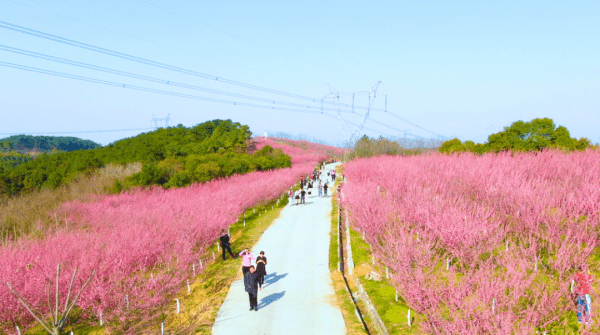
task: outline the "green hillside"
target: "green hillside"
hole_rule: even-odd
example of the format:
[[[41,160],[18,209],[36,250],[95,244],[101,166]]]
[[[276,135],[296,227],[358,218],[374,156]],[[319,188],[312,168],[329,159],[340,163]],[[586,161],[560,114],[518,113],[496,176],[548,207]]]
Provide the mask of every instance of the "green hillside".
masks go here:
[[[259,170],[267,170],[275,168],[292,166],[290,158],[281,151],[268,147],[252,154],[246,153],[246,142],[250,139],[252,134],[247,126],[227,120],[212,120],[189,128],[180,126],[157,130],[114,142],[105,147],[67,152],[45,153],[38,155],[33,159],[17,165],[13,164],[0,165],[0,194],[8,196],[43,188],[55,188],[70,181],[81,173],[90,173],[108,164],[126,164],[134,162],[143,162],[142,171],[121,182],[117,181],[114,186],[114,191],[119,192],[125,187],[159,185],[166,187],[180,187],[196,182],[204,182],[212,179]]]

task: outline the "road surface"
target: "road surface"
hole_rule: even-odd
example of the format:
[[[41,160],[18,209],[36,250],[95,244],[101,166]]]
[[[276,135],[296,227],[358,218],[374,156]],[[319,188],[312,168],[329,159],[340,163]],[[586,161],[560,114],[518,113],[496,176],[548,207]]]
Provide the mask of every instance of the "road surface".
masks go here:
[[[265,286],[258,293],[258,311],[249,311],[249,300],[241,279],[233,283],[223,304],[220,309],[212,331],[216,335],[247,334],[251,335],[258,334],[290,335],[297,334],[326,334],[330,335],[345,334],[346,330],[342,315],[337,305],[328,267],[328,262],[331,220],[330,216],[332,207],[331,198],[318,198],[316,184],[312,195],[307,196],[305,205],[288,204],[282,211],[280,217],[268,228],[252,251],[256,257],[263,250],[268,261],[266,268],[268,274],[265,278]],[[332,169],[336,164],[329,164],[325,169]],[[322,181],[327,180],[327,175],[323,174]]]

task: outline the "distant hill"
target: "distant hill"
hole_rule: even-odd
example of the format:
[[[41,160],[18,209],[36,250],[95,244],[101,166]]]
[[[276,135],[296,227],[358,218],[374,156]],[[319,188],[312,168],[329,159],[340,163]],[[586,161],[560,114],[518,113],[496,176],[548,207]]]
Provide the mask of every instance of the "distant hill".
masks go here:
[[[12,150],[22,152],[40,151],[45,152],[51,151],[55,149],[61,151],[66,151],[85,150],[99,148],[102,146],[101,145],[90,140],[84,140],[79,138],[73,137],[38,136],[24,135],[16,135],[1,139],[0,138],[0,143],[4,144],[5,142],[9,143]]]

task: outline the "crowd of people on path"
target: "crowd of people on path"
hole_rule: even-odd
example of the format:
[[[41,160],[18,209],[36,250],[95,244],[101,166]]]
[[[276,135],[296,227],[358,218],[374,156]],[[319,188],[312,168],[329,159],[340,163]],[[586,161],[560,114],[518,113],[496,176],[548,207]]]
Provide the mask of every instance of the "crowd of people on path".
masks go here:
[[[326,170],[324,164],[308,175],[301,176],[299,181],[300,187],[299,189],[295,191],[291,188],[288,194],[290,198],[290,202],[293,202],[295,205],[306,204],[306,197],[311,194],[316,187],[318,197],[328,197],[328,190],[330,187],[329,183],[335,183],[337,177],[335,169]],[[327,177],[324,182],[321,178],[326,173]]]

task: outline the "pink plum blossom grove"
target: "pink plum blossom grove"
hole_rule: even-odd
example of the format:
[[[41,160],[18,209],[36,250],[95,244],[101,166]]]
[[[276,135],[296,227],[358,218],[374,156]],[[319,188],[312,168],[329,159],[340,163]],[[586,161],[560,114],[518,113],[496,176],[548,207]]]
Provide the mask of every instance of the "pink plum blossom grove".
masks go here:
[[[389,268],[393,284],[409,306],[423,316],[422,329],[428,333],[443,334],[506,334],[563,333],[578,321],[569,294],[574,265],[585,264],[596,272],[600,226],[600,151],[590,151],[567,154],[555,151],[547,151],[534,154],[505,154],[477,156],[469,154],[449,156],[438,154],[406,157],[386,156],[356,160],[346,165],[342,202],[349,211],[353,226],[364,233],[378,261]]]
[[[20,294],[42,312],[48,312],[46,281],[53,277],[57,263],[62,263],[64,270],[60,277],[61,296],[65,297],[71,274],[75,267],[79,268],[75,289],[81,286],[83,281],[95,268],[96,274],[77,303],[86,318],[93,322],[122,322],[134,316],[139,319],[164,304],[181,288],[186,279],[190,279],[194,267],[198,273],[213,258],[204,251],[216,241],[221,230],[238,221],[244,210],[257,204],[267,202],[280,196],[296,182],[300,176],[312,172],[319,159],[325,159],[320,151],[314,153],[308,150],[289,147],[285,149],[303,158],[291,168],[240,175],[183,188],[166,190],[159,188],[133,191],[117,195],[98,197],[94,202],[84,203],[76,201],[63,204],[56,214],[57,218],[65,218],[69,225],[40,240],[21,240],[0,249],[1,265],[0,270],[0,324],[5,331],[14,332],[16,324],[22,328],[33,325],[34,320],[9,292],[5,283],[9,281]]]

